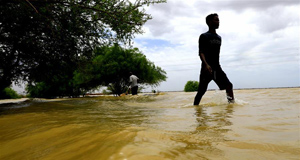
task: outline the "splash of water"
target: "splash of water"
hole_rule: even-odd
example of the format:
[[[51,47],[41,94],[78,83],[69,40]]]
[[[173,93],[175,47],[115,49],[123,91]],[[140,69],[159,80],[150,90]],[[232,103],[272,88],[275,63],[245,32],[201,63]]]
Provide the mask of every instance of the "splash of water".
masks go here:
[[[229,104],[226,96],[226,92],[221,90],[215,90],[215,91],[212,96],[208,99],[207,103],[205,103],[206,105],[215,106],[223,105],[227,105]],[[235,101],[234,105],[240,105],[242,106],[250,103],[247,102],[242,100],[235,97]]]

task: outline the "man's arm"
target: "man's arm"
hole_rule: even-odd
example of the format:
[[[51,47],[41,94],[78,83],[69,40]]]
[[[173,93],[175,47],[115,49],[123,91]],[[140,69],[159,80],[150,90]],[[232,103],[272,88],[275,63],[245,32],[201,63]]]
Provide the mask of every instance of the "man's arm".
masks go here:
[[[202,62],[203,63],[204,63],[205,70],[206,70],[210,73],[212,74],[212,69],[208,63],[206,61],[205,55],[202,53],[200,53],[200,58]]]
[[[199,38],[198,45],[199,43],[199,55],[201,60],[203,64],[204,69],[210,73],[211,74],[212,74],[212,70],[211,66],[207,63],[205,56],[205,54],[203,53],[207,45],[207,41],[208,41],[205,35],[203,34],[201,34]]]

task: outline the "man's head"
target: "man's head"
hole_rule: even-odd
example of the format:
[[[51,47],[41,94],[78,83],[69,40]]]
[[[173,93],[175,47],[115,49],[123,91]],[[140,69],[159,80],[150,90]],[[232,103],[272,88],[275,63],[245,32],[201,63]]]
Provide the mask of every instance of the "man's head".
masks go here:
[[[219,21],[218,14],[216,13],[212,13],[214,14],[211,14],[206,17],[206,22],[209,27],[214,29],[218,29],[219,27]]]

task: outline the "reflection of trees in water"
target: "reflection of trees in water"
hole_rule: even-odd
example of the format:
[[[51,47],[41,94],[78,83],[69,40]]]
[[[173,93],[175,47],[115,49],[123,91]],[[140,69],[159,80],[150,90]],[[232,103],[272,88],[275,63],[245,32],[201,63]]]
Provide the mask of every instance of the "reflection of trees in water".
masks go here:
[[[219,142],[229,141],[227,140],[224,134],[230,130],[225,128],[232,125],[230,119],[233,112],[233,105],[228,105],[226,106],[214,106],[219,108],[215,111],[206,111],[211,108],[204,106],[199,106],[195,107],[196,125],[195,131],[186,134],[182,134],[174,139],[178,142],[186,144],[184,148],[178,148],[181,156],[183,152],[186,153],[192,153],[193,156],[188,158],[194,158],[207,159],[209,155],[213,156],[217,155],[221,155],[224,153],[216,147]]]

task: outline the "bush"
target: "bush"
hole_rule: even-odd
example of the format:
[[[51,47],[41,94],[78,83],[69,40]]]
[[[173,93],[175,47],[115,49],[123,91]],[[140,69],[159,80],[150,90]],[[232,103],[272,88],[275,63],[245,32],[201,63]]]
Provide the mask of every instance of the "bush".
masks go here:
[[[184,89],[185,92],[191,92],[199,90],[198,89],[198,85],[200,84],[196,81],[188,81],[185,86]]]
[[[10,99],[16,99],[21,98],[21,96],[17,94],[18,93],[11,88],[8,87],[4,89],[4,92],[6,96],[5,98]]]
[[[32,97],[45,98],[52,98],[54,97],[49,97],[47,93],[48,91],[49,93],[50,87],[47,87],[46,83],[44,82],[40,82],[38,83],[37,83],[33,85],[31,84],[27,85],[26,90],[29,94],[29,97],[34,98]]]

